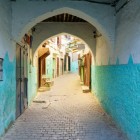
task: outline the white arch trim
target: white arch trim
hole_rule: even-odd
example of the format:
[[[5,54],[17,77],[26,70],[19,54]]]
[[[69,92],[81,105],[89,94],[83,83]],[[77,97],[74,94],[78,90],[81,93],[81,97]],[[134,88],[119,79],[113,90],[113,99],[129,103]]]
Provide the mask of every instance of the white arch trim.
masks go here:
[[[83,19],[90,23],[91,25],[95,26],[100,33],[104,36],[107,41],[110,47],[111,45],[112,47],[112,44],[109,37],[108,33],[98,21],[93,17],[92,17],[85,13],[79,10],[67,7],[63,7],[52,11],[50,11],[35,18],[31,19],[31,21],[27,23],[23,29],[21,31],[17,37],[19,41],[20,41],[26,32],[27,32],[34,26],[38,23],[46,19],[59,14],[68,13]]]
[[[65,34],[72,36],[79,39],[80,40],[84,43],[86,47],[88,47],[89,50],[92,55],[92,59],[93,65],[95,64],[94,57],[93,53],[88,44],[82,39],[74,35],[64,32],[62,33],[60,33],[50,37],[46,39],[42,42],[41,43],[38,47],[33,55],[33,66],[37,65],[36,64],[37,53],[39,49],[40,48],[41,48],[44,43],[48,40],[54,37],[55,37]]]

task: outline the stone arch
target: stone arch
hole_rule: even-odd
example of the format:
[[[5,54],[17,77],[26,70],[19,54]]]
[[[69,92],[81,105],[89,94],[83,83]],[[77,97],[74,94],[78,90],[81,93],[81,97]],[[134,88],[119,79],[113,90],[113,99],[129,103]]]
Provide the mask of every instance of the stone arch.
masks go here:
[[[48,38],[49,38],[56,35],[64,32],[71,35],[81,38],[81,40],[83,40],[87,43],[94,55],[95,55],[95,40],[93,36],[93,32],[95,29],[94,27],[87,23],[81,23],[77,24],[73,23],[41,23],[36,26],[35,25],[36,30],[33,35],[34,40],[33,43],[32,47],[33,51],[33,54],[35,51],[41,43],[42,42]]]
[[[47,18],[57,15],[57,14],[68,13],[83,19],[90,23],[91,25],[95,26],[98,30],[106,39],[110,47],[114,46],[114,42],[115,26],[114,10],[112,7],[104,5],[93,4],[85,2],[74,2],[70,1],[56,2],[35,2],[19,1],[20,2],[13,3],[13,22],[12,31],[13,39],[19,42],[25,33],[34,26],[38,23]],[[25,16],[24,14],[25,9],[24,5],[26,6],[26,10],[30,12]]]
[[[37,58],[36,54],[38,50],[48,39],[58,36],[62,34],[67,34],[71,36],[73,36],[81,40],[89,49],[92,55],[92,61],[94,64],[94,55],[92,51],[87,42],[84,42],[86,41],[81,38],[75,35],[69,33],[63,32],[60,33],[56,34],[47,38],[41,42],[40,43],[36,49],[33,53],[33,64],[35,67],[36,63],[36,58]]]

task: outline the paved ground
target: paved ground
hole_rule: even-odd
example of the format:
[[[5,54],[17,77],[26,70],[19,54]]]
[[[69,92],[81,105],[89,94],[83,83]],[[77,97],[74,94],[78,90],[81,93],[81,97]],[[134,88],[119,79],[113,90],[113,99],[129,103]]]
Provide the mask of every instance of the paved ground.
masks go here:
[[[21,117],[19,117],[15,123],[9,130],[3,138],[3,140],[126,140],[125,136],[120,132],[112,122],[110,118],[105,114],[95,97],[90,93],[82,93],[81,88],[79,82],[79,77],[75,74],[68,74],[59,77],[55,80],[55,84],[52,89],[48,92],[41,93],[36,97],[35,101],[41,101],[32,104],[25,112]]]

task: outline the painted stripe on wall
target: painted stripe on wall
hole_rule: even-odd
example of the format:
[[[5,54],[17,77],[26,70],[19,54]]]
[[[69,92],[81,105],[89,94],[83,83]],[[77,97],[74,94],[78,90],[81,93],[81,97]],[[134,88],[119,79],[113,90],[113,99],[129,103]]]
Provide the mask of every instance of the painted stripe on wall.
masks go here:
[[[128,65],[100,66],[92,66],[92,92],[97,96],[101,103],[103,107],[112,117],[118,125],[118,126],[122,128],[123,131],[127,133],[128,137],[133,140],[139,140],[140,138],[140,64],[134,64],[130,59]]]
[[[9,59],[8,53],[7,52],[4,58],[3,69],[3,81],[0,81],[0,135],[4,133],[5,129],[7,129],[11,122],[13,122],[15,120],[16,104],[16,77],[15,73],[16,63],[15,59],[11,62]]]

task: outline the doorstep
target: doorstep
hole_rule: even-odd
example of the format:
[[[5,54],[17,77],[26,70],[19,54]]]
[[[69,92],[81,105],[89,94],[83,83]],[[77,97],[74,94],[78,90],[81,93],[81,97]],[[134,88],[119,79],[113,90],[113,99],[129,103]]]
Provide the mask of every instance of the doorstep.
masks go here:
[[[51,90],[50,89],[50,87],[45,87],[47,86],[43,87],[40,87],[38,90],[38,92],[43,92]]]
[[[83,86],[85,85],[81,86],[82,88],[83,93],[87,93],[91,91],[90,90],[88,86]]]

